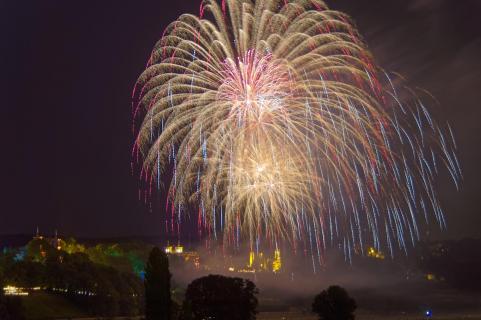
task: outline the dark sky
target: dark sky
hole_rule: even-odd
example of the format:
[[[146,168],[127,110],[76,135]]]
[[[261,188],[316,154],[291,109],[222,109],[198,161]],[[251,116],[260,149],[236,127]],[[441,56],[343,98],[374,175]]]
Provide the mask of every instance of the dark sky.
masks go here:
[[[131,128],[130,97],[134,82],[143,69],[151,49],[168,23],[184,12],[198,13],[199,0],[156,1],[70,0],[0,0],[0,89],[2,94],[1,119],[2,148],[0,164],[1,170],[0,234],[32,233],[37,225],[47,233],[57,228],[63,234],[79,236],[157,235],[161,234],[161,212],[150,213],[137,199],[137,181],[130,173]],[[449,120],[455,131],[459,145],[459,156],[465,176],[461,192],[457,193],[447,177],[440,177],[439,193],[448,217],[449,230],[443,236],[450,238],[481,235],[481,124],[481,18],[481,2],[477,0],[333,0],[327,2],[331,7],[350,13],[379,63],[385,68],[405,75],[413,87],[419,86],[431,92],[441,103],[432,110],[440,121]]]

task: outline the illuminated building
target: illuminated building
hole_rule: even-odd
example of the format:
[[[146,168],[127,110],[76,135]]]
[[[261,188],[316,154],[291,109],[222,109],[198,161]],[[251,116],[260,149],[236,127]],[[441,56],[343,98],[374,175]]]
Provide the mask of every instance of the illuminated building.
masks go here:
[[[262,252],[249,251],[248,256],[244,263],[238,263],[238,261],[231,256],[224,256],[224,261],[214,265],[210,264],[200,263],[200,254],[196,251],[187,251],[181,244],[175,245],[168,244],[164,247],[164,251],[170,258],[169,259],[173,264],[178,263],[187,267],[192,267],[196,270],[216,270],[220,272],[245,273],[278,273],[282,271],[282,261],[280,249],[277,249],[270,254]]]
[[[192,262],[196,270],[200,268],[200,258],[197,252],[184,252],[186,253],[182,253],[182,255],[184,259],[185,262]]]
[[[274,260],[272,265],[272,269],[274,273],[276,273],[280,271],[282,266],[280,250],[276,249],[274,253]]]
[[[367,256],[372,258],[384,260],[385,258],[384,254],[380,251],[378,251],[374,248],[373,247],[369,247],[367,252]]]
[[[270,263],[270,259],[269,258],[265,256],[263,252],[260,252],[259,255],[259,261],[257,270],[260,271],[268,271]]]
[[[430,273],[426,275],[426,279],[429,281],[432,281],[436,280],[436,276],[433,274]]]
[[[266,272],[272,270],[275,274],[281,270],[282,264],[281,259],[281,255],[279,250],[275,250],[273,258],[265,255],[263,252],[256,253],[252,251],[249,252],[249,261],[246,268],[242,268],[237,271],[243,273]]]
[[[40,235],[39,227],[37,225],[36,231],[36,235],[35,233],[34,239],[42,240],[43,238],[44,237]]]
[[[28,296],[29,294],[29,292],[24,289],[24,288],[12,286],[6,286],[3,288],[5,296]]]
[[[55,230],[55,235],[53,239],[51,239],[51,245],[58,250],[61,250],[62,248],[61,243],[62,239],[59,239],[57,230]]]
[[[60,251],[61,250],[63,249],[63,244],[65,243],[62,239],[58,237],[58,232],[59,231],[55,230],[55,234],[53,238],[44,238],[40,233],[38,226],[37,225],[36,233],[34,237],[32,238],[35,240],[44,240],[44,239],[53,247]],[[43,257],[45,257],[46,253],[43,249],[42,247],[40,250]]]
[[[175,246],[169,245],[165,247],[165,253],[170,254],[182,254],[184,250],[183,246],[179,245]]]
[[[195,269],[199,269],[200,267],[200,258],[199,254],[195,251],[184,251],[184,247],[180,244],[176,246],[168,245],[167,245],[164,250],[166,254],[171,255],[181,256],[186,263],[192,263]]]
[[[255,254],[252,250],[249,255],[249,262],[248,267],[251,268],[252,268],[255,258]]]
[[[268,267],[270,261],[265,256],[263,252],[261,252],[257,255],[257,259],[253,258],[255,263],[252,268],[255,270],[253,271],[267,271]]]

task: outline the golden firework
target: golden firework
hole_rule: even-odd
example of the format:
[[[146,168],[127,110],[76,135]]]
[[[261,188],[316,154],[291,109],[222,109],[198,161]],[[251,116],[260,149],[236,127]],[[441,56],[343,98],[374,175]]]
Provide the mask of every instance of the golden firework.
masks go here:
[[[453,151],[454,139],[448,139],[413,92],[405,88],[374,64],[372,57],[347,15],[329,9],[324,2],[317,0],[228,0],[224,1],[206,0],[202,2],[200,16],[185,14],[168,26],[162,38],[154,48],[147,67],[136,84],[138,103],[133,117],[143,116],[133,151],[142,155],[142,175],[150,182],[159,181],[165,168],[173,168],[168,195],[172,211],[171,223],[179,223],[182,214],[194,205],[198,207],[199,228],[206,229],[216,239],[220,231],[226,243],[237,242],[244,236],[253,244],[265,238],[274,241],[285,238],[295,245],[300,241],[320,255],[329,242],[339,244],[349,257],[354,249],[362,251],[367,243],[377,249],[386,244],[392,253],[394,244],[406,250],[406,234],[413,244],[419,237],[418,217],[420,213],[429,222],[428,212],[432,212],[442,228],[446,223],[432,184],[442,163],[447,167],[456,184],[462,174]]]

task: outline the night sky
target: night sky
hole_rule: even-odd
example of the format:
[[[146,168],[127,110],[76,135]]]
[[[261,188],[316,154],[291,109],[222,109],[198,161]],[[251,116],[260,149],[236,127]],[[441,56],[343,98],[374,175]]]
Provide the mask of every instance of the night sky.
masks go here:
[[[138,180],[130,171],[130,154],[132,143],[130,102],[132,89],[137,77],[142,71],[152,48],[166,26],[184,12],[198,13],[199,0],[156,1],[70,0],[0,0],[0,50],[1,134],[2,138],[1,171],[0,234],[32,234],[37,224],[46,234],[58,229],[61,234],[86,237],[102,237],[144,235],[156,236],[161,234],[162,212],[158,210],[151,212],[137,198]],[[443,234],[443,238],[481,237],[481,18],[481,2],[477,0],[333,0],[327,2],[332,8],[344,11],[352,16],[379,64],[389,70],[399,72],[407,78],[410,86],[424,88],[433,94],[440,103],[430,107],[439,122],[449,121],[454,129],[459,146],[458,154],[465,178],[458,194],[446,174],[440,177],[438,190],[447,215],[449,230]]]

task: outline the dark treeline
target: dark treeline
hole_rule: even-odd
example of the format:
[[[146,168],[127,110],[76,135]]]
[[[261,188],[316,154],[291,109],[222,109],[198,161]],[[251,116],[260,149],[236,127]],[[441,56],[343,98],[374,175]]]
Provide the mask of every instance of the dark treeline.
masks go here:
[[[53,247],[50,242],[42,239],[38,239],[30,242],[26,254],[21,260],[15,252],[4,252],[0,259],[0,270],[5,284],[28,288],[40,287],[43,291],[64,296],[90,314],[102,316],[127,316],[143,314],[143,284],[140,278],[133,273],[122,272],[112,267],[92,262],[88,255],[82,252],[68,253]]]

